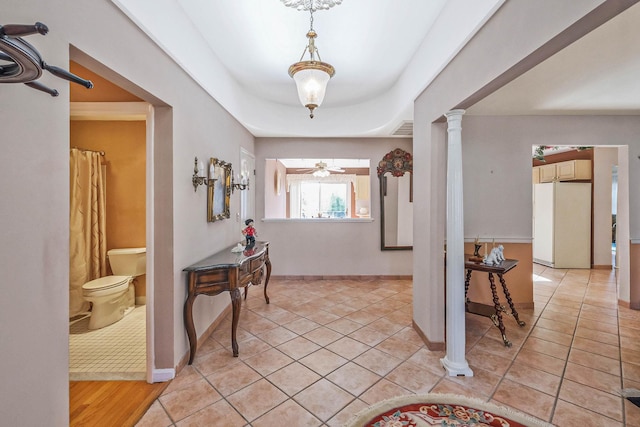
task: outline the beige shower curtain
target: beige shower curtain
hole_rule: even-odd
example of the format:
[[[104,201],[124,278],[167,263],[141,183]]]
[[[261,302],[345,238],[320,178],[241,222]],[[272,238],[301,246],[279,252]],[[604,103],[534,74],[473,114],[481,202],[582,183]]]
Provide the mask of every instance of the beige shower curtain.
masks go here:
[[[70,288],[69,299],[69,317],[88,311],[89,306],[82,296],[82,285],[89,281],[106,275],[106,210],[105,183],[100,153],[77,149],[73,148],[70,154],[70,252],[69,282]]]

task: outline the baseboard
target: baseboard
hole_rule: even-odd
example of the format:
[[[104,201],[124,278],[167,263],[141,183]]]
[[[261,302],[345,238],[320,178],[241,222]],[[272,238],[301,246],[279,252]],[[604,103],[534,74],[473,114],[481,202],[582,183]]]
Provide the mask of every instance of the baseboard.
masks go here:
[[[146,305],[146,296],[139,296],[135,297],[135,305],[138,306]]]
[[[592,265],[591,268],[592,269],[608,270],[612,270],[613,268],[613,266],[611,265]]]
[[[520,303],[514,303],[514,307],[517,309],[531,309],[535,308],[534,302],[522,302]]]
[[[280,276],[271,276],[271,279],[284,280],[310,281],[321,280],[356,280],[363,281],[386,280],[413,280],[413,275],[282,275]]]
[[[417,324],[412,319],[412,327],[418,334],[429,350],[434,351],[442,351],[446,350],[446,342],[431,342],[426,336]]]
[[[172,368],[165,369],[152,369],[152,382],[155,383],[164,382],[169,381],[175,378],[176,374],[176,370]]]
[[[632,303],[628,301],[618,300],[618,305],[621,307],[634,310],[640,310],[640,303]]]
[[[551,262],[535,258],[533,258],[533,263],[540,264],[549,267],[553,268],[554,266],[555,265]]]

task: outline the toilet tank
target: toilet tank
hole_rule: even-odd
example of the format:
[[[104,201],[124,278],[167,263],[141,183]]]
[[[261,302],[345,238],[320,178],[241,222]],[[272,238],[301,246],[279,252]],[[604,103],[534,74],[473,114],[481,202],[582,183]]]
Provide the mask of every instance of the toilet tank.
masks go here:
[[[146,248],[122,248],[120,249],[110,249],[107,253],[111,269],[114,275],[129,276],[139,276],[146,273]]]

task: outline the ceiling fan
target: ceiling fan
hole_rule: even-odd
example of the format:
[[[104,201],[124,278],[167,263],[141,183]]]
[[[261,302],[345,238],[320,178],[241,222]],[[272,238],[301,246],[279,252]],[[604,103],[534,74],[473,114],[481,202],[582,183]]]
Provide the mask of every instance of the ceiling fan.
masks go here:
[[[346,171],[340,167],[334,166],[328,166],[326,162],[320,161],[315,164],[315,167],[311,168],[307,168],[297,169],[297,171],[311,174],[317,177],[325,177],[330,175],[330,173],[342,173]]]

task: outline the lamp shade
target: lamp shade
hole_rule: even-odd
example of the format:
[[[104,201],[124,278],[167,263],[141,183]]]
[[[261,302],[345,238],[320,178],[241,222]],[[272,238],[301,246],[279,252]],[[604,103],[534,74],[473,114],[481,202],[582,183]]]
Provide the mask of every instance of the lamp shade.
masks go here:
[[[292,65],[289,69],[289,74],[295,81],[300,102],[311,111],[311,117],[313,117],[313,110],[322,104],[325,94],[328,82],[335,72],[334,68],[329,64],[319,61],[302,61]]]
[[[296,84],[300,102],[305,106],[314,105],[319,107],[322,103],[325,95],[326,89],[330,76],[325,71],[311,68],[307,68],[294,73],[293,78]]]

